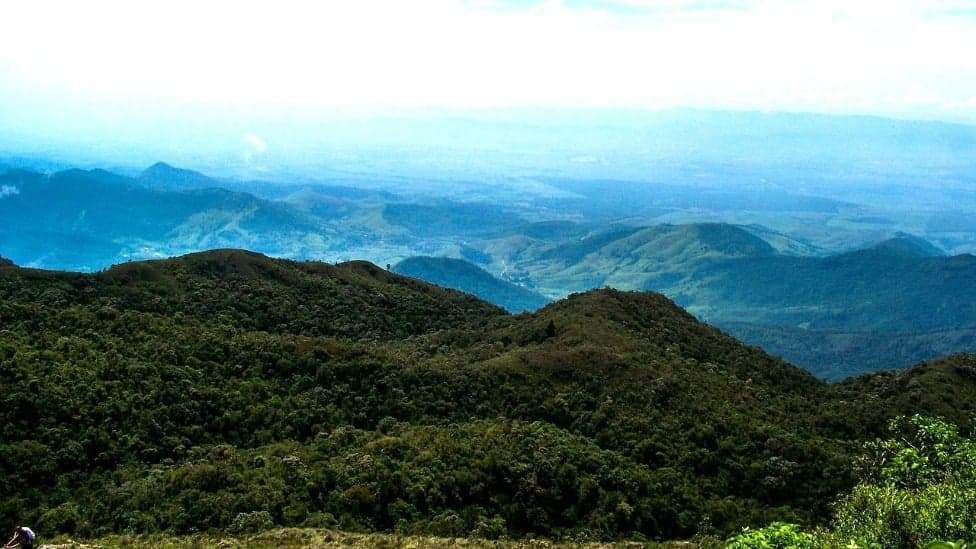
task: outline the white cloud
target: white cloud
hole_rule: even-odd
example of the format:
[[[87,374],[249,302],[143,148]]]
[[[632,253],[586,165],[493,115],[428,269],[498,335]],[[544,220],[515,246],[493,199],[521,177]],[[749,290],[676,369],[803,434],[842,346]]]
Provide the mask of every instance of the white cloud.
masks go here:
[[[250,146],[255,152],[266,152],[268,147],[266,142],[259,137],[253,134],[245,134],[242,138],[243,143]]]
[[[261,155],[267,151],[268,147],[266,141],[256,135],[248,133],[248,134],[243,135],[241,140],[245,147],[244,151],[242,153],[242,157],[245,163],[251,164]]]
[[[16,187],[8,185],[2,185],[0,188],[0,198],[5,198],[3,197],[19,194],[19,189]]]
[[[922,85],[914,85],[908,89],[902,97],[900,103],[906,107],[933,106],[943,105],[946,101],[943,97]]]

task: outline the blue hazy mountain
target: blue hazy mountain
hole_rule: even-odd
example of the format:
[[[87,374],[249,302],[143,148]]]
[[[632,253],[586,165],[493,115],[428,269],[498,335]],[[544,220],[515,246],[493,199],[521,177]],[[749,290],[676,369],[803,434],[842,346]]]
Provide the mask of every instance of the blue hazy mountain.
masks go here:
[[[138,183],[148,187],[169,191],[174,191],[226,187],[226,185],[197,171],[173,167],[165,162],[157,162],[143,171],[138,178]]]
[[[141,185],[134,179],[101,170],[79,170],[75,169],[49,174],[15,170],[0,176],[0,187],[15,189],[0,200],[0,251],[19,264],[90,270],[133,257],[168,255],[178,250],[189,250],[238,245],[274,249],[280,239],[315,232],[320,228],[315,221],[287,205],[258,198],[253,195],[217,188],[171,191],[151,189]]]
[[[541,295],[509,282],[502,280],[466,260],[442,257],[410,257],[393,266],[392,270],[397,273],[416,278],[444,287],[463,291],[500,306],[511,312],[534,311],[548,304],[550,300]]]

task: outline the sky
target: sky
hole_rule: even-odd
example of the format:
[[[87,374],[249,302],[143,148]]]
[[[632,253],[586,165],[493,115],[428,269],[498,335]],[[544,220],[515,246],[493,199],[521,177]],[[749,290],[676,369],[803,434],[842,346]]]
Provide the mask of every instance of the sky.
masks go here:
[[[976,123],[976,2],[956,0],[909,1],[905,0],[483,0],[225,1],[35,0],[0,4],[0,114],[28,126],[35,117],[64,117],[76,112],[128,114],[146,109],[223,108],[254,112],[386,112],[411,109],[468,109],[527,106],[659,109],[677,107],[868,114]]]

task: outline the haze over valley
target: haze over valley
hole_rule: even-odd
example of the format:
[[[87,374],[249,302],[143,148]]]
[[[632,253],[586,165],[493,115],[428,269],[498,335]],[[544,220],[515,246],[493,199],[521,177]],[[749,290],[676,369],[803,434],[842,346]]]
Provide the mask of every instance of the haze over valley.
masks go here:
[[[514,123],[510,113],[476,113],[471,117],[365,121],[359,130],[377,142],[358,147],[354,160],[329,160],[334,150],[319,142],[324,158],[309,154],[304,164],[277,164],[269,149],[261,152],[265,179],[241,178],[256,155],[223,165],[219,176],[159,161],[147,167],[63,168],[49,159],[7,156],[0,180],[0,255],[24,267],[93,271],[131,260],[158,258],[217,248],[243,248],[278,257],[335,262],[359,259],[473,293],[515,311],[530,310],[575,292],[601,287],[661,291],[700,317],[830,379],[878,369],[907,367],[918,361],[973,349],[976,316],[970,306],[975,269],[970,252],[976,249],[976,156],[976,131],[970,126],[861,117],[678,110],[653,113],[586,112],[575,120],[568,112],[522,113],[530,122]],[[417,263],[421,257],[461,260],[452,264]],[[421,152],[402,150],[412,140],[426,144]],[[313,138],[292,147],[312,149]]]

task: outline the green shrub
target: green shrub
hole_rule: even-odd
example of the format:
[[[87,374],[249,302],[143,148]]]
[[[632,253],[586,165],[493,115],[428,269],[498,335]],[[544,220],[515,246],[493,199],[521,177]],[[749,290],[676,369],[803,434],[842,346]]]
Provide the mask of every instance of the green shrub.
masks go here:
[[[775,522],[761,529],[751,529],[747,528],[741,533],[730,539],[727,545],[727,549],[816,549],[822,546],[816,534],[801,531],[797,525],[779,522]]]
[[[840,501],[835,510],[834,528],[841,537],[860,540],[862,545],[890,548],[917,548],[927,541],[953,539],[976,539],[976,444],[959,435],[955,426],[939,419],[916,415],[910,418],[897,418],[889,424],[894,435],[892,439],[868,444],[869,452],[862,465],[866,478]]]

